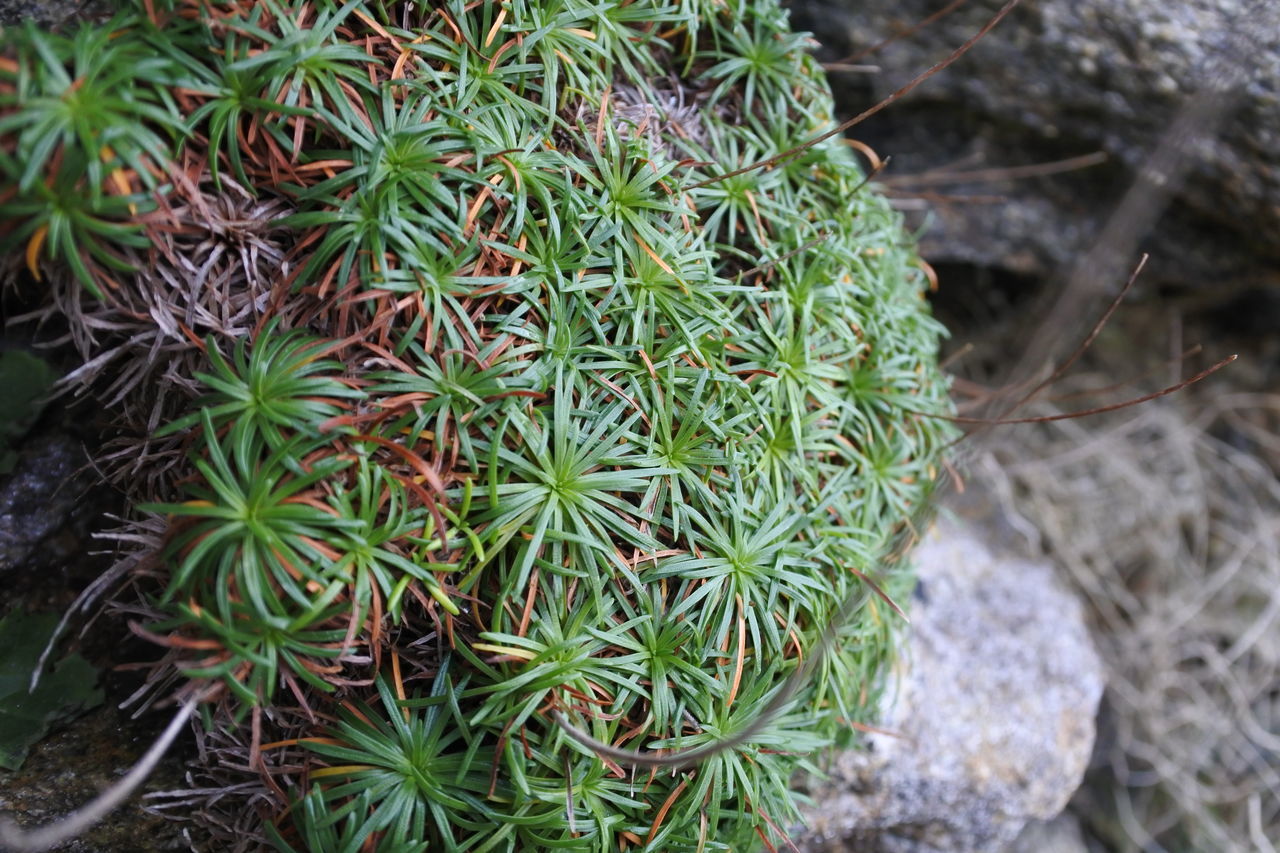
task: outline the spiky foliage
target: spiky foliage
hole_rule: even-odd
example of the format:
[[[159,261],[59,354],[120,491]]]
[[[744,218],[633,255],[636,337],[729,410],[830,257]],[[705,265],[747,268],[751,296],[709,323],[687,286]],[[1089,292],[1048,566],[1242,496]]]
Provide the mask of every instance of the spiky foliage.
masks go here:
[[[279,848],[319,850],[737,850],[775,842],[796,813],[788,781],[822,745],[853,740],[849,722],[866,718],[890,644],[892,614],[880,599],[901,593],[906,572],[887,551],[926,499],[946,427],[911,413],[945,410],[945,388],[934,362],[938,328],[928,315],[910,241],[844,146],[831,142],[731,179],[716,176],[790,149],[831,126],[831,99],[821,74],[775,2],[591,2],[415,3],[254,0],[178,2],[126,13],[106,27],[114,50],[156,56],[156,78],[86,118],[131,127],[110,163],[66,133],[36,158],[26,111],[42,63],[72,66],[69,51],[26,29],[0,84],[0,162],[24,192],[58,183],[54,163],[82,164],[73,180],[91,202],[115,168],[150,191],[158,213],[126,205],[101,210],[124,248],[60,248],[62,260],[110,301],[183,277],[172,242],[194,226],[162,211],[231,188],[291,211],[271,224],[296,239],[268,298],[248,297],[254,325],[207,321],[205,396],[168,428],[189,442],[184,501],[151,507],[172,519],[150,634],[171,648],[166,670],[225,687],[214,725],[291,700],[310,712],[339,690],[346,710],[308,740],[312,763],[275,774],[294,801],[270,825]],[[645,774],[611,763],[565,735],[547,712],[557,709],[605,742],[664,751],[719,741],[754,721],[814,646],[842,600],[861,593],[862,605],[812,679],[762,732],[691,769]],[[127,266],[143,233],[154,261],[121,286],[80,255]],[[261,273],[247,262],[234,290],[242,305]],[[36,232],[10,232],[39,270]],[[432,679],[430,695],[408,695],[415,678]],[[202,305],[198,274],[181,289]],[[160,103],[189,117],[177,128]]]
[[[100,294],[98,280],[107,274],[104,268],[126,268],[110,250],[111,245],[146,246],[141,230],[124,220],[144,199],[136,189],[156,185],[155,169],[169,157],[172,139],[183,129],[164,84],[170,64],[140,38],[112,39],[113,28],[83,27],[67,38],[42,34],[30,21],[15,43],[17,57],[3,69],[4,81],[0,90],[0,131],[11,143],[0,149],[0,168],[9,190],[0,215],[16,225],[5,242],[26,241],[28,263],[34,272],[41,247],[70,266],[81,283]]]

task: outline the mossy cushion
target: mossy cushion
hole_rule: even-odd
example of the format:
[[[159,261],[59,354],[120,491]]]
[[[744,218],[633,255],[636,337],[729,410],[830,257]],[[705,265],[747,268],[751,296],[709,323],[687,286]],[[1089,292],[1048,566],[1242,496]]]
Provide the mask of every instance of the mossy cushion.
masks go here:
[[[192,307],[175,339],[208,351],[196,397],[159,432],[190,444],[167,478],[184,496],[143,507],[169,523],[149,634],[170,647],[164,665],[200,685],[223,683],[208,725],[231,726],[255,708],[311,708],[317,724],[288,741],[304,751],[306,771],[279,769],[277,813],[262,829],[284,850],[741,850],[779,843],[797,814],[789,780],[826,745],[853,743],[853,726],[870,715],[897,619],[885,602],[907,589],[896,546],[926,503],[948,427],[925,414],[948,409],[923,272],[898,217],[838,138],[728,178],[721,175],[791,150],[833,126],[830,91],[808,48],[773,0],[730,2],[170,2],[153,1],[73,36],[9,33],[11,63],[0,69],[0,164],[15,190],[3,202],[10,248],[42,277],[74,276],[105,301],[208,305],[200,280],[166,252],[187,221],[165,213],[225,197],[280,200],[271,226],[286,249],[223,273],[218,292],[257,318],[236,335]],[[813,676],[763,731],[691,768],[648,772],[603,759],[554,722],[553,710],[605,743],[653,751],[714,743],[754,721],[798,665],[822,654]],[[861,603],[830,649],[816,648],[825,624],[851,595]],[[120,78],[121,63],[141,63],[147,73]],[[101,103],[77,101],[105,80]]]

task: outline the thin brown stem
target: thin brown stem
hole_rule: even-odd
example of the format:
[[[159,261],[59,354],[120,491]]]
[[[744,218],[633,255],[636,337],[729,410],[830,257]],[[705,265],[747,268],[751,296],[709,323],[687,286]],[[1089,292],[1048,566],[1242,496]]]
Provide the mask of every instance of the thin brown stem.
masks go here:
[[[1021,0],[1008,0],[994,16],[973,36],[948,56],[873,106],[826,132],[781,153],[741,168],[712,177],[691,185],[691,189],[713,184],[723,180],[790,160],[821,142],[836,136],[857,125],[896,102],[919,86],[923,82],[951,65],[966,53],[1012,11]]]
[[[1045,402],[1059,403],[1068,400],[1100,395],[1136,385],[1139,382],[1150,377],[1165,368],[1174,365],[1180,365],[1188,359],[1200,353],[1204,347],[1197,343],[1173,358],[1161,362],[1150,369],[1134,377],[1099,388],[1091,388],[1060,394],[1053,395],[1043,398]]]
[[[859,59],[874,53],[899,40],[913,35],[938,20],[950,14],[964,4],[968,0],[954,0],[948,5],[923,19],[916,24],[882,40],[862,50],[834,62],[822,64],[825,70],[840,70],[840,66],[850,63],[856,63]]]
[[[1088,350],[1106,325],[1135,283],[1150,256],[1144,253],[1123,287],[1094,325],[1087,336],[1073,353],[1047,377],[1025,394],[1005,415],[1015,411],[1031,399],[1042,390],[1063,376],[1068,369]]]
[[[904,175],[886,179],[885,184],[892,187],[904,186],[918,186],[961,183],[984,183],[1046,176],[1079,170],[1106,162],[1108,158],[1106,152],[1098,151],[1061,160],[1010,167],[1001,167],[953,172],[934,170],[915,175]]]
[[[1137,405],[1178,392],[1206,378],[1236,360],[1239,356],[1233,354],[1186,380],[1166,387],[1158,391],[1120,402],[1080,411],[1033,417],[989,419],[947,415],[907,410],[916,415],[940,419],[959,424],[986,425],[986,426],[1037,423],[1074,419],[1118,410]]]

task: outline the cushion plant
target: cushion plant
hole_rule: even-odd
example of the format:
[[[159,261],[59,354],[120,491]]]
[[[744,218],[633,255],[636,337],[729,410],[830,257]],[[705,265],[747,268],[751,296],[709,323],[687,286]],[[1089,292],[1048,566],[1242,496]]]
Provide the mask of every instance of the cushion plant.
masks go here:
[[[399,0],[138,0],[106,24],[63,35],[10,30],[0,68],[0,169],[5,176],[3,244],[47,293],[43,318],[62,312],[90,363],[72,377],[115,406],[123,435],[105,461],[138,502],[131,606],[152,616],[135,630],[168,647],[151,684],[203,699],[203,730],[224,737],[254,717],[245,767],[266,780],[253,825],[236,824],[241,848],[268,837],[280,850],[739,850],[779,844],[797,813],[791,780],[823,746],[854,743],[854,726],[868,717],[893,635],[892,601],[908,581],[894,545],[926,502],[948,426],[921,414],[947,410],[922,271],[899,219],[837,138],[777,158],[834,126],[827,82],[775,1],[410,3]],[[747,736],[691,766],[638,771],[574,738],[564,722],[611,746],[662,754]],[[857,604],[827,644],[822,631],[848,601]],[[793,694],[786,679],[813,658],[812,673]]]

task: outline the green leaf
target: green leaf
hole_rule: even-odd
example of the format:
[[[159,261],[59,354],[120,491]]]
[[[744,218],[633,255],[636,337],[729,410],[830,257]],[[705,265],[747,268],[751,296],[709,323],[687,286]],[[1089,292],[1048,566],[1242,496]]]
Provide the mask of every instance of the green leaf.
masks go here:
[[[30,677],[45,646],[58,624],[58,616],[47,613],[27,613],[18,611],[0,620],[0,767],[10,770],[19,770],[30,749],[56,725],[70,720],[101,703],[104,694],[97,684],[97,670],[78,654],[70,654],[44,676],[34,692],[29,692]]]
[[[23,436],[42,412],[45,404],[44,398],[54,383],[56,376],[52,368],[42,360],[22,350],[0,351],[0,474],[10,473],[16,463],[16,455],[10,446]]]

